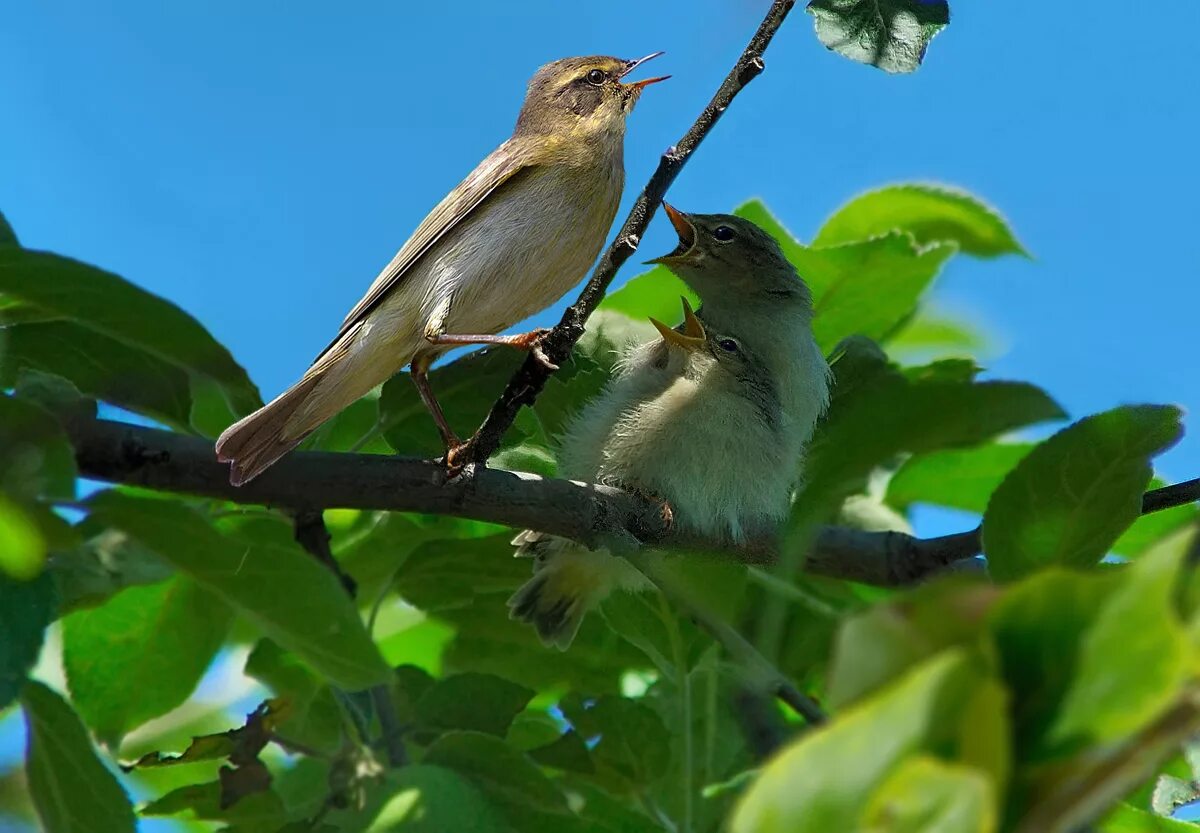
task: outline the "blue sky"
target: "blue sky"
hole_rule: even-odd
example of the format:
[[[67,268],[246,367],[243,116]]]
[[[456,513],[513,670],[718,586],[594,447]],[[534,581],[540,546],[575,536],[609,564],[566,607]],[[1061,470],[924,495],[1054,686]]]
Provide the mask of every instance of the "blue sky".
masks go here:
[[[0,205],[27,246],[51,249],[102,265],[183,305],[229,346],[269,397],[294,379],[334,332],[340,319],[431,206],[511,130],[528,75],[545,60],[595,51],[629,57],[666,49],[654,68],[675,78],[648,90],[632,119],[627,148],[628,204],[664,149],[688,126],[752,31],[767,0],[566,4],[558,0],[500,3],[91,3],[63,0],[14,6],[0,32],[0,112]],[[1077,416],[1125,402],[1175,402],[1200,411],[1200,377],[1195,368],[1199,268],[1193,196],[1200,184],[1194,146],[1200,115],[1194,60],[1157,34],[1197,29],[1200,7],[1184,0],[1159,5],[1153,24],[1138,24],[1126,3],[1096,0],[1084,15],[1072,4],[955,3],[953,25],[933,42],[926,65],[914,76],[890,76],[827,53],[812,36],[811,20],[798,8],[767,55],[767,71],[740,98],[673,187],[670,199],[687,210],[716,211],[760,195],[798,236],[807,240],[827,214],[858,191],[889,182],[930,179],[969,188],[1004,211],[1037,260],[954,261],[936,289],[940,304],[984,322],[1004,348],[988,365],[992,377],[1029,379],[1043,385]],[[1161,465],[1171,480],[1200,473],[1200,431],[1195,430]],[[642,247],[647,256],[673,247],[671,231],[660,217]]]

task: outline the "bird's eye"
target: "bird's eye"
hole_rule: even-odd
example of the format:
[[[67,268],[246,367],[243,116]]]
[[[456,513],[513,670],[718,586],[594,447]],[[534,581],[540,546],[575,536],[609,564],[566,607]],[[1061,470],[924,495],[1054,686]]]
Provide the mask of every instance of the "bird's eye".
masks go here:
[[[731,353],[738,352],[739,348],[738,343],[734,339],[726,338],[718,341],[718,345],[724,350]]]
[[[728,242],[734,239],[735,233],[731,227],[722,225],[713,230],[712,235],[718,242]]]
[[[600,86],[607,80],[609,74],[599,69],[591,69],[586,76],[586,80],[593,85]]]

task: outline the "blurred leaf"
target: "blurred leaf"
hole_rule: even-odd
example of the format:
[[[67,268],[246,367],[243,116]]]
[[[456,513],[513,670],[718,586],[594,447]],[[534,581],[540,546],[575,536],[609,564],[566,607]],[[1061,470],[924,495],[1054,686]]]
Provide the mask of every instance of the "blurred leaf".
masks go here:
[[[670,735],[658,714],[646,704],[629,698],[605,695],[593,701],[586,701],[574,693],[560,701],[560,709],[581,736],[589,740],[593,760],[598,769],[608,769],[627,781],[642,788],[662,777],[670,762]]]
[[[995,789],[985,774],[964,766],[946,763],[932,757],[920,756],[908,760],[901,764],[873,794],[864,812],[860,829],[893,833],[993,833],[998,825]]]
[[[526,830],[550,818],[565,824],[570,816],[565,798],[558,789],[527,756],[519,752],[500,739],[483,733],[454,731],[443,735],[427,749],[422,763],[450,769],[469,781],[491,802],[502,811],[512,826],[519,830]]]
[[[682,321],[682,310],[681,297],[686,297],[693,307],[700,307],[700,299],[683,281],[663,266],[657,265],[647,272],[633,277],[618,289],[607,294],[599,308],[621,313],[633,319],[642,320],[653,317],[671,326]]]
[[[41,496],[70,500],[74,498],[77,473],[73,449],[62,428],[52,415],[42,407],[26,400],[0,394],[0,490],[19,496]]]
[[[41,650],[46,628],[55,617],[56,595],[53,581],[46,572],[31,580],[22,581],[0,574],[0,633],[3,637],[0,641],[0,712],[16,699],[26,679],[26,675],[36,662]]]
[[[495,675],[469,672],[451,676],[438,681],[424,693],[416,704],[416,715],[422,728],[438,731],[457,729],[481,732],[504,737],[514,717],[525,708],[534,695],[534,691]]]
[[[337,750],[342,739],[342,712],[330,687],[294,655],[284,651],[270,639],[261,639],[255,646],[246,661],[244,673],[268,686],[277,697],[286,700],[287,706],[282,720],[278,725],[278,734],[285,739],[331,754]]]
[[[220,385],[227,399],[237,413],[247,413],[262,404],[256,388],[230,354],[193,317],[174,305],[109,272],[68,258],[47,253],[0,246],[0,292],[59,315],[114,339],[150,352],[187,370],[210,377]]]
[[[828,246],[860,241],[896,230],[910,232],[920,246],[942,241],[955,243],[963,252],[981,257],[993,257],[1005,254],[1027,255],[1002,216],[992,207],[965,191],[940,185],[922,184],[904,184],[888,186],[859,195],[837,210],[826,222],[813,241],[813,246]]]
[[[128,731],[181,705],[193,691],[222,644],[232,622],[232,611],[217,597],[186,577],[178,576],[164,583],[125,589],[98,607],[73,613],[63,619],[63,661],[71,697],[82,717],[102,741],[116,749]]]
[[[580,805],[577,811],[591,827],[585,829],[599,833],[663,833],[666,827],[628,804],[619,800],[593,783],[577,777],[564,780],[571,795],[572,805]]]
[[[99,830],[109,833],[135,833],[134,813],[128,797],[116,779],[98,759],[83,726],[68,704],[57,694],[40,683],[31,681],[23,688],[21,696],[27,726],[26,771],[31,796],[46,833],[94,833]]]
[[[355,607],[333,574],[299,549],[250,544],[223,536],[199,515],[181,504],[107,491],[91,499],[92,513],[99,521],[121,529],[215,593],[261,629],[264,634],[302,658],[337,685],[348,690],[361,690],[390,680],[391,672],[365,629]]]
[[[6,245],[15,246],[19,246],[19,242],[12,227],[1,211],[0,213],[0,246]]]
[[[418,763],[389,774],[385,789],[392,795],[369,828],[369,833],[441,833],[445,831],[460,831],[466,833],[506,833],[509,829],[476,787],[450,769]]]
[[[119,530],[104,527],[90,518],[86,518],[73,529],[83,540],[73,547],[55,552],[49,560],[48,569],[54,579],[60,598],[60,613],[64,615],[76,609],[98,605],[125,587],[152,584],[166,580],[175,573],[169,564]]]
[[[941,351],[973,355],[993,349],[990,338],[959,318],[933,312],[924,304],[888,338],[888,350],[893,355],[908,356]]]
[[[829,672],[827,696],[830,705],[835,708],[857,701],[896,679],[913,666],[950,647],[969,646],[979,638],[987,613],[999,594],[995,588],[971,578],[954,576],[932,582],[843,620],[836,638],[833,660]]]
[[[1200,509],[1195,502],[1143,515],[1137,518],[1131,526],[1126,529],[1111,547],[1112,552],[1130,558],[1139,556],[1164,539],[1196,521],[1200,516]],[[1148,485],[1151,490],[1166,484],[1154,477]]]
[[[361,453],[391,453],[392,449],[380,434],[374,432],[380,418],[379,395],[370,394],[357,400],[317,428],[304,444],[304,448],[332,451],[357,451]],[[362,438],[373,433],[372,439],[361,445],[357,445]]]
[[[1004,478],[1034,447],[1034,443],[989,443],[971,448],[938,450],[910,457],[889,480],[886,499],[889,504],[903,510],[913,503],[923,503],[949,507],[983,514],[991,495]]]
[[[5,329],[6,340],[0,368],[0,382],[12,382],[20,368],[30,368],[64,377],[72,382],[82,393],[185,430],[189,427],[192,404],[188,376],[180,367],[155,355],[70,321],[18,324]]]
[[[872,65],[891,73],[907,73],[915,71],[922,62],[929,43],[949,22],[949,4],[944,0],[811,0],[806,10],[813,15],[817,37],[825,47],[851,60]]]
[[[1200,783],[1181,779],[1170,775],[1163,775],[1158,779],[1153,792],[1152,803],[1152,808],[1155,813],[1162,816],[1171,816],[1179,808],[1187,805],[1200,799]]]
[[[0,577],[6,576],[19,581],[29,581],[41,573],[46,557],[46,543],[36,524],[19,504],[0,493]]]
[[[552,742],[528,751],[529,756],[539,764],[563,770],[587,774],[594,772],[595,768],[587,744],[575,730],[568,730]]]
[[[939,750],[955,730],[956,719],[975,685],[975,671],[962,651],[948,651],[930,659],[878,693],[839,713],[831,723],[806,733],[774,757],[736,807],[730,826],[733,833],[822,833],[855,829],[860,814],[872,795],[899,763],[920,752]]]
[[[1087,566],[1100,561],[1120,534],[1140,515],[1142,495],[1151,477],[1150,459],[1176,442],[1182,432],[1179,409],[1168,406],[1127,406],[1086,418],[1064,429],[1032,450],[994,491],[983,519],[983,543],[992,576],[1002,580],[1012,579],[1049,564]]]
[[[219,781],[180,787],[151,802],[140,810],[140,815],[152,817],[173,816],[183,813],[196,820],[219,821],[243,825],[252,830],[273,831],[286,822],[286,811],[280,798],[272,790],[260,791],[243,797],[230,806],[222,805],[222,786]]]

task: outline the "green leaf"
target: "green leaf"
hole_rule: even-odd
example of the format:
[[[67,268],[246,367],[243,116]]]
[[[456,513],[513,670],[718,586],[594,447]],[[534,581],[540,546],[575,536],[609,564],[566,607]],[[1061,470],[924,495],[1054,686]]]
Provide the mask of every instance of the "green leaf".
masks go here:
[[[27,400],[0,394],[0,490],[19,496],[43,496],[70,500],[74,498],[77,473],[73,449],[60,425],[47,410]]]
[[[659,265],[647,272],[633,277],[617,290],[609,293],[598,308],[621,313],[633,319],[644,320],[653,317],[669,325],[682,321],[682,310],[681,297],[686,297],[693,307],[701,305],[698,297],[684,282],[663,266]]]
[[[123,736],[136,727],[175,708],[188,698],[222,644],[232,622],[232,612],[222,600],[187,577],[180,576],[159,584],[125,589],[99,607],[75,612],[63,619],[63,662],[72,699],[86,723],[110,746],[117,748]]]
[[[975,327],[962,320],[961,316],[951,316],[932,311],[924,304],[888,338],[889,353],[894,356],[930,356],[945,353],[976,355],[993,349],[991,339]]]
[[[974,445],[1012,429],[1065,416],[1059,406],[1040,389],[1024,383],[992,381],[982,382],[910,381],[889,369],[882,369],[835,397],[826,421],[819,426],[807,456],[805,495],[819,495],[823,500],[837,499],[862,487],[862,481],[875,466],[890,462],[900,452],[920,453],[939,449]],[[838,362],[834,370],[840,384],[842,362]]]
[[[920,297],[936,276],[943,264],[956,250],[955,245],[936,243],[921,247],[908,232],[890,232],[872,239],[830,247],[807,247],[797,242],[760,201],[754,200],[739,207],[735,213],[756,223],[779,241],[783,251],[813,292],[815,309],[814,334],[822,350],[828,355],[843,338],[859,335],[878,340],[888,335],[911,316]]]
[[[186,430],[189,426],[192,403],[188,375],[178,366],[151,353],[70,321],[51,321],[15,325],[5,329],[5,348],[0,365],[0,381],[11,383],[20,368],[31,368],[70,380],[82,393]]]
[[[342,713],[332,689],[294,655],[284,651],[270,639],[262,639],[255,646],[246,661],[244,673],[268,686],[275,695],[286,700],[285,718],[278,728],[278,734],[288,740],[331,754],[336,752],[342,740]]]
[[[19,241],[11,225],[5,217],[0,211],[0,246],[19,246]]]
[[[1035,446],[1031,443],[992,443],[969,448],[939,450],[912,456],[900,467],[889,481],[886,499],[889,504],[903,510],[915,502],[948,507],[982,514],[992,494],[1005,477]]]
[[[1152,475],[1150,459],[1176,442],[1182,432],[1179,409],[1168,406],[1126,406],[1081,420],[1054,435],[1029,453],[994,491],[983,519],[983,542],[992,575],[1001,580],[1013,579],[1047,564],[1087,566],[1100,561],[1123,531],[1140,515],[1142,495]]]
[[[84,540],[74,546],[56,552],[48,567],[60,595],[60,614],[64,615],[78,608],[96,606],[125,587],[158,583],[175,574],[169,564],[119,530],[102,527],[90,518],[86,518],[72,529]]]
[[[416,704],[416,715],[422,728],[439,732],[456,729],[477,731],[504,737],[515,716],[524,709],[535,694],[532,690],[495,675],[469,672],[451,676],[438,681],[422,695]]]
[[[477,788],[450,769],[426,764],[409,765],[398,772],[389,775],[385,787],[392,795],[369,828],[369,833],[442,833],[447,830],[468,833],[505,833],[509,829]]]
[[[754,785],[738,802],[730,827],[733,833],[819,833],[856,829],[861,810],[897,764],[914,755],[943,746],[972,691],[976,672],[962,652],[950,650],[927,661],[879,693],[838,714],[831,723],[811,731],[779,753],[764,768]]]
[[[25,682],[27,673],[37,661],[43,643],[45,630],[55,617],[56,595],[53,581],[46,572],[31,580],[25,581],[16,580],[0,574],[0,633],[3,637],[0,641],[0,712],[9,705],[17,696]]]
[[[1182,505],[1140,516],[1130,527],[1126,529],[1112,546],[1111,551],[1119,555],[1131,558],[1139,556],[1160,542],[1196,521],[1200,516],[1200,507],[1195,503]],[[1156,477],[1148,485],[1151,490],[1166,485]]]
[[[514,749],[502,740],[488,734],[455,731],[443,735],[428,748],[422,762],[452,770],[473,784],[492,803],[503,812],[511,825],[520,830],[529,829],[549,817],[559,819],[561,823],[570,817],[566,800],[558,789],[527,756]]]
[[[93,518],[122,530],[225,600],[281,646],[298,655],[335,684],[347,690],[359,690],[390,681],[391,672],[359,618],[357,611],[334,575],[297,547],[288,548],[244,542],[223,536],[195,512],[177,503],[108,491],[91,500]]]
[[[250,830],[274,830],[286,822],[286,812],[281,799],[273,791],[267,790],[243,796],[231,806],[222,807],[221,783],[215,782],[188,785],[175,789],[141,808],[141,815],[150,817],[173,816],[186,813],[189,818],[208,821],[220,821],[247,826]]]
[[[27,726],[26,773],[30,794],[46,833],[92,833],[101,829],[107,833],[135,833],[134,813],[128,797],[117,781],[96,756],[82,724],[66,702],[49,688],[37,682],[29,682],[23,689],[21,697]]]
[[[113,274],[78,261],[52,254],[9,247],[0,247],[0,292],[98,332],[111,338],[152,353],[187,370],[210,378],[219,384],[227,400],[237,413],[247,413],[262,404],[257,389],[226,349],[218,343],[196,319],[173,304],[148,292]]]
[[[875,791],[865,809],[860,829],[886,831],[890,833],[993,833],[998,825],[995,791],[991,782],[984,774],[965,766],[945,763],[935,758],[923,756],[906,761]]]
[[[1122,802],[1116,806],[1106,819],[1094,828],[1101,833],[1195,833],[1199,829],[1195,823],[1163,817]]]
[[[907,73],[915,71],[922,62],[929,43],[949,22],[949,4],[943,0],[812,0],[806,9],[813,15],[817,37],[825,47],[855,61],[872,65],[891,73]]]
[[[628,698],[606,695],[588,703],[577,695],[570,695],[559,704],[563,713],[581,736],[588,739],[600,738],[592,747],[592,757],[597,767],[608,769],[631,783],[644,787],[662,777],[670,762],[670,734],[657,713],[644,703]]]
[[[29,581],[41,573],[46,557],[46,543],[37,525],[19,504],[0,493],[0,577],[7,576],[19,581]]]
[[[813,241],[813,246],[830,246],[860,241],[896,230],[910,232],[920,246],[940,242],[954,243],[964,252],[980,257],[994,257],[1005,254],[1027,255],[1002,216],[993,208],[967,192],[945,186],[925,184],[905,184],[889,186],[862,194],[843,206],[828,219]]]

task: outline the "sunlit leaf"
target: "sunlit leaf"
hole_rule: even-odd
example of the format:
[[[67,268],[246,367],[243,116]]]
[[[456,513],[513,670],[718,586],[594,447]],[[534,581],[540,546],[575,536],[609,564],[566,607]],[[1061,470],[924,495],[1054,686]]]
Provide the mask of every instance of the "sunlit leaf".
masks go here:
[[[885,830],[891,833],[992,833],[997,829],[998,815],[994,785],[984,774],[964,766],[944,763],[933,757],[914,757],[903,764],[874,792],[864,812],[860,830]]]
[[[40,573],[44,565],[46,554],[46,543],[37,525],[21,505],[0,492],[0,577],[7,576],[18,581],[29,581]]]
[[[892,73],[907,73],[916,70],[923,60],[929,41],[949,23],[949,4],[943,0],[812,0],[806,9],[814,16],[817,36],[824,46],[850,59],[875,66]]]

